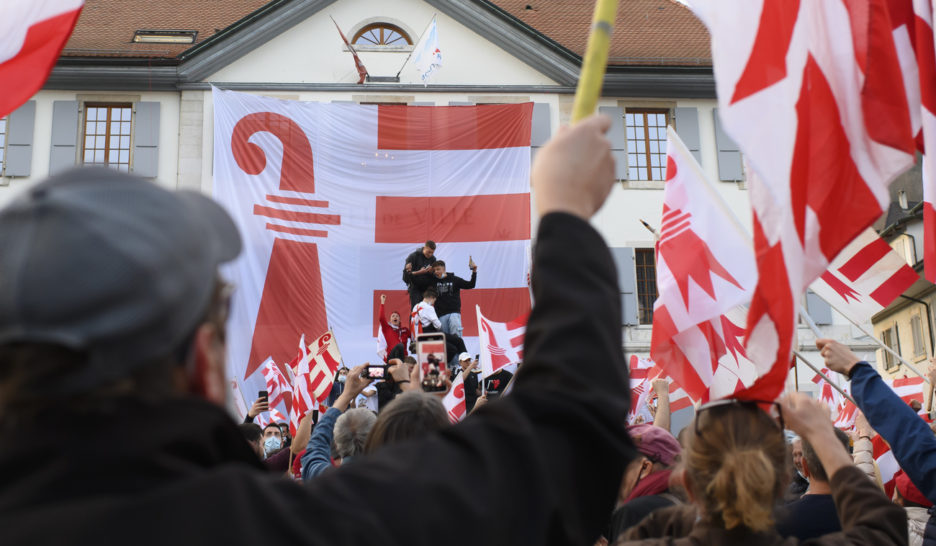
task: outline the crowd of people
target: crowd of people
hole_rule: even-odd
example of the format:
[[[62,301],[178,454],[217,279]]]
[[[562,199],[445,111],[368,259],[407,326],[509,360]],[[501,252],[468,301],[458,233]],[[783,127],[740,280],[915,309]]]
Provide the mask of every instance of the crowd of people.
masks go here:
[[[486,389],[475,372],[478,359],[458,349],[448,383],[462,373],[471,415],[453,427],[438,394],[423,392],[409,342],[412,336],[398,311],[379,321],[388,345],[387,377],[375,385],[364,364],[340,370],[327,411],[304,415],[293,438],[275,422],[263,428],[251,422],[268,404],[259,398],[238,426],[226,412],[225,344],[229,293],[217,269],[237,256],[242,246],[234,223],[216,203],[198,193],[166,190],[142,179],[107,170],[85,169],[57,175],[31,189],[0,212],[0,504],[3,544],[244,543],[515,545],[568,544],[936,544],[932,502],[936,497],[936,437],[925,422],[886,386],[873,368],[833,340],[817,342],[828,368],[851,378],[852,392],[865,417],[852,439],[837,432],[824,405],[797,392],[776,401],[719,400],[697,407],[692,424],[673,436],[664,402],[658,405],[653,423],[625,426],[631,398],[621,343],[621,308],[614,262],[605,242],[587,221],[602,206],[615,181],[607,118],[596,116],[561,131],[537,155],[532,174],[539,224],[531,277],[535,303],[525,332],[524,361],[507,396],[501,395],[506,378]],[[475,286],[476,265],[469,282],[447,273],[431,240],[405,260],[414,331],[443,330],[447,338],[461,340],[459,290]],[[867,441],[876,433],[887,441],[901,469],[893,501],[885,495],[873,465],[867,466]],[[785,431],[797,434],[796,460]]]

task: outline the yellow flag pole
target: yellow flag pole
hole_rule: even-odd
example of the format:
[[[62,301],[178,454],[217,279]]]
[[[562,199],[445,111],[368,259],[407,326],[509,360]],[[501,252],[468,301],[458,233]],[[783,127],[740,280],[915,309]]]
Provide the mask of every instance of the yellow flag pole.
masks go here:
[[[592,26],[574,99],[572,118],[573,124],[591,115],[595,110],[600,96],[609,53],[610,41],[617,10],[617,0],[596,0]]]

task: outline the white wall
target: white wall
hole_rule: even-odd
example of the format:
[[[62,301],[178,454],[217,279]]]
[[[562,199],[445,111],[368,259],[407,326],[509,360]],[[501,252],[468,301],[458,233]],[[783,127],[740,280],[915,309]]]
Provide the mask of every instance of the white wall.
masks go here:
[[[42,90],[30,99],[36,101],[36,111],[32,152],[31,176],[24,178],[3,178],[9,184],[0,186],[0,208],[20,193],[48,176],[51,150],[52,122],[53,102],[81,100],[87,97],[112,97],[115,101],[131,99],[142,101],[157,101],[161,103],[160,116],[160,134],[158,176],[156,180],[167,187],[176,187],[178,139],[179,107],[178,93],[170,92],[150,92],[112,93],[92,92],[52,91]]]
[[[549,85],[555,83],[504,50],[494,45],[448,16],[437,12],[425,2],[410,0],[343,0],[333,4],[206,79],[213,82],[313,82],[356,83],[358,77],[352,56],[347,51],[329,15],[339,24],[349,40],[353,38],[352,31],[375,19],[391,22],[412,30],[411,38],[415,43],[435,14],[437,19],[439,43],[444,65],[430,80],[435,84],[505,85]],[[379,52],[361,51],[360,58],[372,76],[395,76],[403,64],[408,52]],[[422,83],[411,64],[400,75],[400,83]]]

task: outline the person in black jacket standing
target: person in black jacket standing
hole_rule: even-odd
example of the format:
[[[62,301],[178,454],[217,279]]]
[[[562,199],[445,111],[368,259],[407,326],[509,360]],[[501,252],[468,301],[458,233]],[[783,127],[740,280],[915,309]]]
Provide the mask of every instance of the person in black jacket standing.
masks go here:
[[[427,240],[422,248],[417,249],[407,256],[405,263],[402,279],[406,285],[410,296],[410,310],[423,299],[423,292],[432,282],[432,265],[435,261],[433,257],[436,247],[436,243],[431,240]]]
[[[236,257],[241,245],[236,226],[217,204],[195,192],[171,192],[138,177],[104,169],[83,169],[58,175],[29,189],[0,211],[0,456],[0,522],[4,546],[31,544],[134,544],[385,544],[469,546],[477,545],[591,545],[598,538],[613,506],[624,469],[636,452],[625,428],[630,397],[627,370],[621,346],[622,315],[614,261],[604,241],[588,222],[616,183],[606,117],[596,115],[560,132],[537,156],[532,176],[540,219],[532,275],[535,303],[526,329],[525,361],[510,395],[487,404],[457,425],[418,440],[388,446],[319,477],[306,487],[268,474],[226,410],[225,335],[228,290],[217,278],[217,266]],[[461,532],[451,523],[453,510],[467,521],[483,521],[483,535]]]
[[[438,296],[434,307],[437,315],[442,325],[442,330],[445,334],[462,337],[461,305],[460,290],[465,289],[472,289],[476,286],[477,272],[477,265],[472,261],[470,267],[472,272],[470,280],[466,281],[452,273],[446,273],[446,266],[444,261],[438,260],[433,263],[433,275],[431,281],[437,290]]]

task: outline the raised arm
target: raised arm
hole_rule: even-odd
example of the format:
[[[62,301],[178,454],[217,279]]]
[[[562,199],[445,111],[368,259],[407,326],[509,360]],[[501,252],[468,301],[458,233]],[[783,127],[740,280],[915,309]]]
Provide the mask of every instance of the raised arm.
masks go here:
[[[876,371],[867,363],[862,361],[847,347],[833,340],[821,339],[816,342],[829,368],[851,378],[851,392],[859,408],[864,414],[871,427],[887,441],[898,463],[912,481],[929,500],[936,501],[936,438],[926,422],[886,385]]]
[[[614,504],[624,468],[636,453],[625,428],[629,399],[626,364],[622,355],[620,301],[614,262],[603,240],[587,221],[603,202],[614,183],[613,160],[605,133],[610,125],[609,119],[594,117],[563,131],[537,155],[533,176],[540,219],[532,276],[536,302],[527,326],[524,363],[511,394],[487,404],[459,424],[421,441],[390,446],[313,482],[313,490],[333,504],[367,508],[354,508],[389,537],[407,537],[406,544],[476,545],[479,541],[489,544],[592,544],[600,535]],[[479,533],[452,531],[450,514],[458,513],[463,520],[484,522]],[[405,489],[412,502],[398,503],[398,492]],[[484,472],[465,472],[466,468],[484,468]]]

